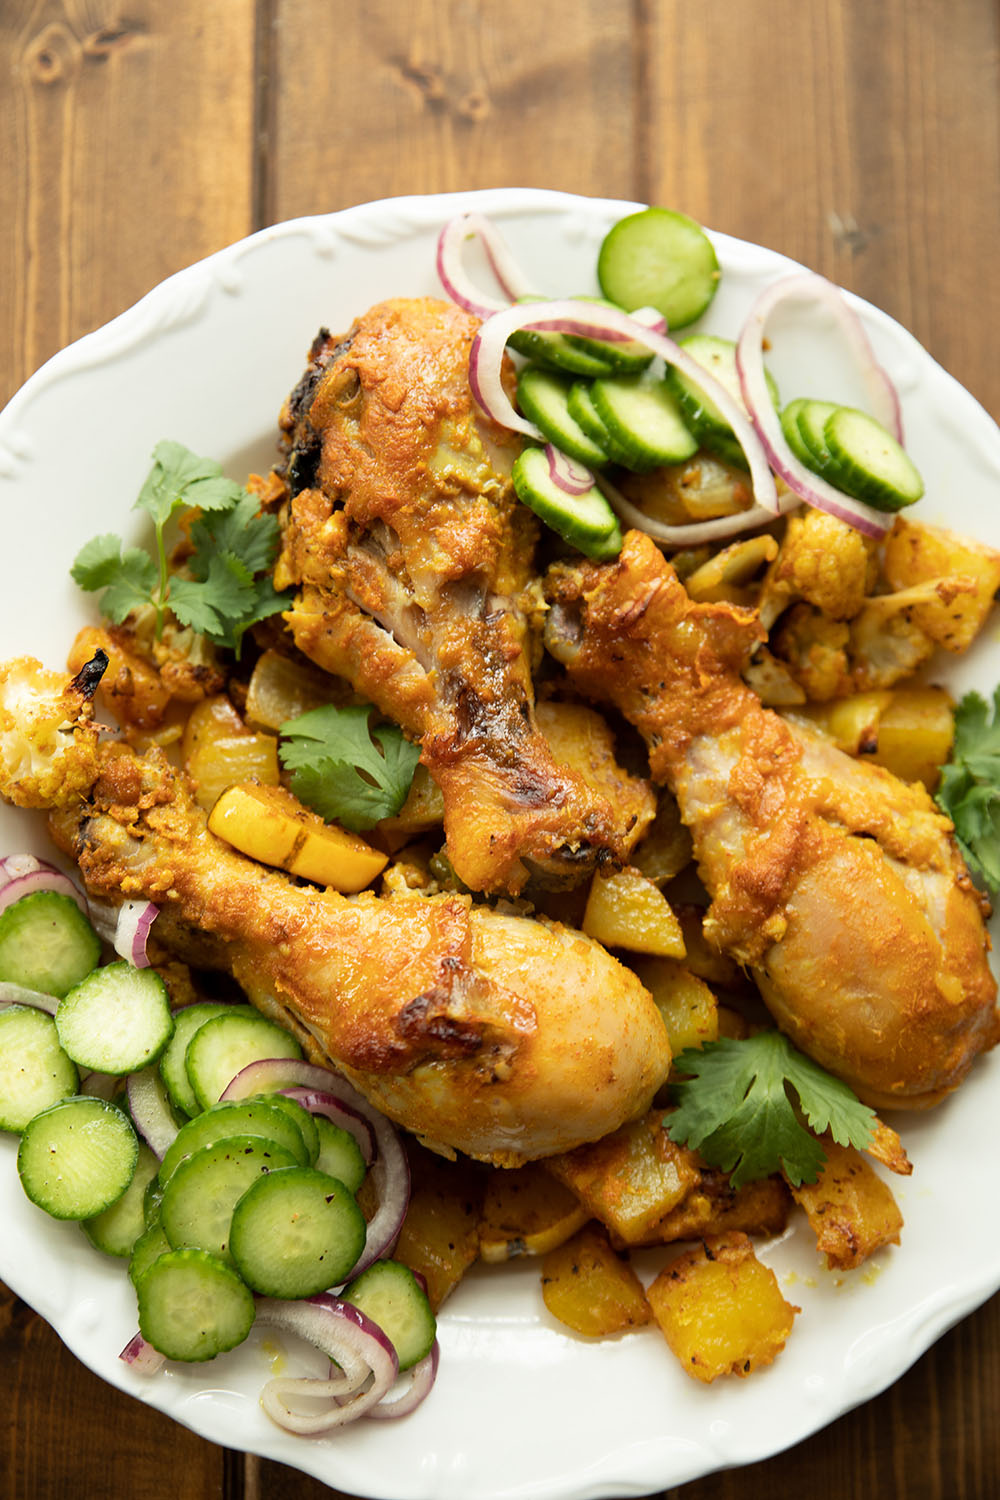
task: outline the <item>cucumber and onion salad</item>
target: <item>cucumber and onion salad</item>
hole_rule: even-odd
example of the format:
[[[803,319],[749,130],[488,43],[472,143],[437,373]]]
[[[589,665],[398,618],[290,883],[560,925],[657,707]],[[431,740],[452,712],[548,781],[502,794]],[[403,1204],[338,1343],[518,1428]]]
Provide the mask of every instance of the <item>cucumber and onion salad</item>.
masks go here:
[[[323,1350],[342,1372],[329,1382],[271,1381],[261,1399],[273,1419],[292,1433],[326,1431],[362,1416],[402,1416],[416,1407],[432,1386],[438,1361],[435,1319],[420,1278],[390,1257],[410,1191],[405,1154],[394,1127],[337,1074],[305,1061],[295,1038],[247,1004],[201,1001],[172,1010],[165,985],[146,957],[147,913],[130,914],[125,926],[142,965],[120,958],[102,964],[102,941],[88,918],[86,902],[66,875],[31,855],[0,861],[0,1129],[19,1135],[17,1170],[27,1198],[53,1218],[78,1222],[94,1248],[127,1261],[137,1300],[139,1331],[120,1356],[135,1370],[152,1374],[168,1359],[199,1363],[241,1344],[256,1322],[293,1332]],[[293,1397],[305,1390],[326,1398],[304,1418]],[[356,1197],[365,1179],[375,1209],[367,1219]]]
[[[801,272],[774,283],[757,298],[736,340],[698,331],[676,342],[665,330],[687,328],[710,307],[721,274],[715,250],[705,230],[681,212],[651,206],[623,218],[607,233],[599,252],[596,275],[604,297],[543,299],[530,283],[494,225],[481,215],[459,215],[442,229],[437,250],[437,274],[451,299],[483,320],[470,354],[470,387],[485,414],[530,440],[513,466],[515,492],[549,527],[584,554],[602,561],[616,556],[621,546],[620,520],[641,527],[666,545],[688,546],[754,529],[804,502],[835,515],[873,539],[885,536],[895,512],[921,498],[923,480],[904,449],[898,396],[846,297],[821,276]],[[765,328],[774,310],[788,301],[829,309],[862,377],[870,411],[798,396],[781,409],[775,384],[764,364]],[[737,515],[673,526],[650,519],[619,492],[608,472],[616,468],[638,472],[691,459],[700,449],[749,471],[754,504]],[[477,237],[505,297],[490,296],[472,281],[462,261],[464,243]],[[517,410],[500,380],[504,355],[510,348],[528,360],[518,373]]]

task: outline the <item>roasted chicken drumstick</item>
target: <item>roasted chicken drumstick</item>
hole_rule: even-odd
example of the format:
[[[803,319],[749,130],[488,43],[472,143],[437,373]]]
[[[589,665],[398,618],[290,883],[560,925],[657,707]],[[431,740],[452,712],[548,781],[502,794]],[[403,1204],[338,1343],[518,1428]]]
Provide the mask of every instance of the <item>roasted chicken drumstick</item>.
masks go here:
[[[692,835],[699,870],[712,899],[706,930],[709,938],[750,968],[776,1021],[804,1051],[848,1082],[874,1107],[933,1105],[962,1080],[976,1056],[998,1040],[995,983],[989,969],[981,904],[958,852],[950,826],[921,786],[909,786],[875,765],[854,761],[812,732],[764,709],[739,672],[760,631],[755,614],[728,604],[694,604],[651,539],[633,530],[615,564],[556,567],[550,575],[547,643],[588,697],[614,702],[648,742],[652,775],[672,788]]]
[[[551,1154],[604,1135],[648,1107],[670,1064],[669,1043],[659,1012],[636,977],[581,932],[490,910],[462,896],[380,898],[369,892],[355,897],[300,884],[245,857],[211,834],[184,781],[156,749],[141,758],[124,744],[98,739],[88,702],[101,674],[69,680],[24,659],[0,666],[0,795],[19,805],[51,808],[50,827],[59,846],[76,861],[89,892],[108,901],[147,898],[161,906],[153,934],[183,958],[230,971],[256,1005],[297,1032],[313,1060],[333,1063],[384,1113],[434,1143],[504,1166]]]
[[[289,449],[287,476],[291,497],[283,517],[283,548],[275,573],[276,586],[298,590],[287,620],[298,648],[325,669],[346,678],[422,746],[422,758],[443,793],[447,851],[457,875],[473,891],[518,892],[530,875],[543,884],[577,883],[594,864],[623,855],[623,831],[610,803],[555,760],[535,722],[528,628],[519,597],[530,579],[536,522],[514,495],[508,474],[519,443],[479,415],[468,386],[468,356],[477,321],[452,305],[429,299],[397,300],[374,307],[339,342],[322,334],[313,345],[309,367],[281,417]]]

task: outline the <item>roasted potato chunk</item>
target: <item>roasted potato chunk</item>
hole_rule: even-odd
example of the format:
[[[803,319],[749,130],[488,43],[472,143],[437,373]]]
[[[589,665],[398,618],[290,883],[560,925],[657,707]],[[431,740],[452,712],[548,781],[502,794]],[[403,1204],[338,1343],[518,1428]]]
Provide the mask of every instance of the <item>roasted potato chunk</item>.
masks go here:
[[[764,1178],[734,1189],[728,1174],[704,1167],[697,1183],[680,1203],[647,1231],[644,1244],[655,1244],[697,1239],[733,1231],[768,1236],[781,1233],[786,1227],[793,1202],[788,1188],[781,1177]]]
[[[584,703],[559,701],[540,701],[536,706],[535,716],[538,727],[548,742],[556,760],[576,771],[586,784],[599,794],[607,797],[619,812],[619,822],[625,834],[624,850],[628,852],[641,837],[653,819],[656,809],[656,796],[650,784],[626,771],[617,761],[613,731],[601,714]]]
[[[655,884],[635,869],[628,868],[608,875],[596,875],[592,883],[582,923],[583,932],[606,947],[675,958],[684,957],[684,941],[679,923],[666,898]]]
[[[718,1037],[718,1007],[715,995],[705,982],[676,960],[659,958],[635,958],[630,965],[645,987],[649,990],[667,1029],[673,1056],[688,1047],[698,1047]]]
[[[885,542],[883,558],[883,570],[890,589],[900,591],[935,580],[962,579],[970,586],[949,598],[947,592],[918,605],[913,610],[914,621],[937,644],[952,652],[965,651],[984,623],[1000,584],[1000,552],[983,544],[943,529],[899,517]]]
[[[678,1255],[656,1278],[646,1292],[653,1314],[673,1352],[689,1375],[706,1384],[726,1374],[744,1377],[759,1367],[770,1364],[783,1349],[800,1309],[784,1300],[774,1273],[757,1259],[749,1237],[741,1233],[707,1237],[702,1245]]]
[[[542,1265],[542,1291],[545,1304],[554,1317],[578,1333],[591,1337],[606,1336],[649,1324],[652,1316],[641,1283],[630,1265],[611,1248],[606,1232],[598,1225],[590,1224],[547,1254]]]
[[[481,1258],[487,1262],[499,1262],[525,1254],[542,1255],[561,1244],[580,1229],[590,1215],[571,1191],[552,1177],[542,1164],[531,1163],[523,1167],[493,1172],[487,1182],[479,1233]]]
[[[393,1256],[424,1278],[431,1307],[436,1311],[479,1256],[479,1226],[487,1172],[463,1157],[451,1162],[408,1140],[407,1151],[411,1175],[411,1192],[407,1212]]]
[[[823,1142],[826,1159],[817,1183],[791,1187],[793,1197],[803,1208],[816,1237],[818,1250],[825,1255],[828,1268],[842,1270],[855,1268],[876,1251],[888,1244],[898,1244],[903,1223],[902,1215],[889,1187],[855,1148],[839,1146],[828,1137]]]

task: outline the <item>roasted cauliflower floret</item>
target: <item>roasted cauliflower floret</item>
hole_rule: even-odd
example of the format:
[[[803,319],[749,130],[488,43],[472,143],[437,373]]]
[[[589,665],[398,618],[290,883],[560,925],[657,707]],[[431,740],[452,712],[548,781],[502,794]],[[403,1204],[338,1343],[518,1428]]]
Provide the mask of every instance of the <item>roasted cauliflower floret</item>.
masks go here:
[[[104,653],[98,653],[74,677],[46,669],[35,658],[21,657],[0,664],[0,797],[21,807],[67,807],[88,792],[96,778],[99,727],[93,723],[92,699],[108,661]]]
[[[872,545],[856,530],[840,520],[815,509],[807,509],[789,517],[787,528],[777,556],[769,570],[760,602],[761,615],[766,625],[771,625],[790,600],[799,597],[834,620],[850,619],[862,609],[874,569]]]

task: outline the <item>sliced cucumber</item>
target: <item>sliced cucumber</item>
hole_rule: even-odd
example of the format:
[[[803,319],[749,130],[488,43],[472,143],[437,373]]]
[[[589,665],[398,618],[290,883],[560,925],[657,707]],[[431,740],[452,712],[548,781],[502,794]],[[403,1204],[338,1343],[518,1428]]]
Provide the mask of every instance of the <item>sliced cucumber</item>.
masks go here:
[[[136,1283],[140,1328],[143,1338],[167,1358],[195,1363],[207,1360],[244,1342],[252,1327],[255,1315],[254,1296],[235,1272],[219,1258],[197,1249],[173,1250],[154,1259]]]
[[[212,1002],[199,1002],[174,1011],[174,1031],[159,1061],[160,1072],[172,1103],[188,1115],[196,1115],[200,1107],[187,1075],[185,1064],[186,1049],[194,1034],[204,1023],[234,1009],[230,1004]]]
[[[22,897],[0,913],[0,979],[61,998],[99,963],[101,951],[100,939],[72,897],[60,892],[41,890]]]
[[[303,1165],[309,1164],[308,1151],[296,1121],[270,1097],[236,1102],[220,1102],[185,1123],[165,1153],[159,1168],[160,1186],[165,1186],[181,1163],[201,1149],[218,1141],[240,1137],[253,1137],[275,1142],[291,1153],[294,1160]]]
[[[157,1222],[142,1232],[134,1244],[129,1263],[129,1276],[134,1285],[137,1285],[139,1278],[159,1256],[169,1252],[172,1248],[164,1233],[160,1224]]]
[[[78,1069],[60,1045],[54,1019],[43,1011],[28,1007],[13,1006],[0,1012],[0,1130],[21,1132],[34,1116],[59,1101],[75,1094],[79,1085]]]
[[[62,999],[56,1014],[56,1025],[63,1048],[78,1065],[117,1075],[142,1069],[155,1060],[165,1048],[173,1030],[168,993],[161,977],[151,968],[139,969],[122,960],[94,970]]]
[[[713,434],[733,436],[732,428],[717,405],[691,377],[674,366],[667,366],[666,380],[677,399],[685,418],[699,439],[704,440]],[[715,335],[697,334],[682,340],[679,346],[707,372],[745,412],[745,408],[736,360],[736,344],[732,341]],[[765,377],[773,403],[777,406],[779,401],[777,385],[770,372],[766,370]]]
[[[189,1081],[199,1106],[203,1109],[217,1102],[235,1075],[252,1062],[272,1058],[302,1058],[300,1044],[279,1026],[248,1006],[231,1006],[225,1014],[208,1020],[195,1031],[185,1053],[185,1065]]]
[[[616,557],[621,550],[622,538],[616,517],[604,495],[594,486],[581,495],[569,495],[557,486],[551,478],[545,453],[541,448],[530,447],[523,450],[513,464],[512,479],[518,498],[536,513],[549,526],[584,555],[600,560]]]
[[[315,1164],[318,1169],[342,1181],[352,1193],[357,1193],[365,1177],[367,1169],[360,1147],[351,1133],[322,1115],[316,1115],[315,1120],[319,1137],[319,1151]]]
[[[598,277],[602,292],[609,300],[631,312],[643,306],[654,306],[666,319],[671,330],[687,326],[703,313],[714,297],[720,275],[718,260],[712,243],[700,225],[683,213],[654,206],[625,217],[610,230],[601,246],[598,261]]]
[[[563,334],[536,330],[522,329],[512,334],[508,341],[510,347],[546,369],[591,377],[614,372],[615,367],[608,357],[590,351]],[[544,300],[538,297],[518,299],[523,303]]]
[[[638,470],[685,461],[698,451],[698,442],[684,421],[677,402],[664,381],[651,381],[639,376],[597,379],[592,383],[590,394],[595,410],[611,437],[617,450],[625,454],[628,467]]]
[[[824,436],[837,477],[835,482],[848,493],[881,510],[895,511],[915,503],[924,493],[923,480],[915,465],[895,438],[877,421],[866,413],[849,407],[839,407],[826,418]]]
[[[399,1262],[382,1259],[367,1269],[343,1291],[342,1298],[356,1306],[376,1323],[391,1341],[396,1350],[401,1372],[417,1363],[429,1353],[436,1335],[436,1322],[427,1297],[411,1270]]]
[[[315,1166],[320,1147],[319,1134],[316,1119],[302,1104],[281,1092],[260,1096],[273,1107],[283,1111],[288,1119],[295,1124],[301,1135],[306,1155],[304,1165]]]
[[[360,1256],[366,1241],[366,1221],[352,1194],[341,1180],[313,1168],[291,1167],[272,1172],[252,1185],[239,1200],[232,1215],[229,1250],[238,1270],[251,1289],[263,1295],[279,1298],[304,1298],[345,1282]]]
[[[780,415],[782,432],[789,447],[800,462],[817,473],[817,465],[821,461],[806,442],[799,424],[800,414],[809,403],[806,398],[795,398],[782,409]]]
[[[603,361],[611,367],[612,372],[624,374],[639,373],[650,365],[654,353],[641,341],[609,340],[568,333],[566,338],[571,346]],[[599,306],[612,307],[617,306],[603,298],[582,297],[577,300]]]
[[[154,1180],[160,1164],[155,1154],[144,1142],[140,1141],[136,1166],[130,1183],[120,1198],[101,1213],[82,1222],[82,1227],[87,1237],[97,1249],[108,1255],[118,1257],[130,1257],[137,1242],[146,1232],[144,1207],[146,1189],[150,1181]]]
[[[518,383],[518,401],[524,415],[534,422],[547,439],[568,455],[591,467],[604,467],[609,461],[607,452],[582,429],[569,411],[568,401],[573,382],[570,377],[552,372],[535,365],[528,365],[521,373]]]
[[[789,443],[799,454],[802,461],[816,473],[830,478],[832,483],[839,483],[835,473],[835,464],[825,437],[825,425],[828,419],[837,409],[836,403],[808,399],[801,402],[794,414],[794,424],[799,436],[801,449],[797,451],[791,439]],[[783,430],[785,426],[785,419],[783,414]]]
[[[233,1210],[245,1191],[258,1179],[272,1170],[299,1165],[292,1153],[276,1142],[253,1136],[225,1138],[202,1147],[178,1165],[164,1187],[160,1210],[160,1223],[173,1248],[199,1248],[226,1259]]]
[[[571,385],[567,400],[568,413],[581,429],[606,455],[613,462],[623,466],[628,465],[628,454],[616,442],[597,412],[592,395],[592,384],[588,381],[576,381]]]
[[[23,1130],[16,1165],[27,1198],[55,1218],[73,1220],[89,1219],[101,1213],[120,1198],[131,1182],[138,1158],[138,1140],[126,1115],[116,1105],[92,1096],[75,1096],[55,1104],[34,1117]]]

